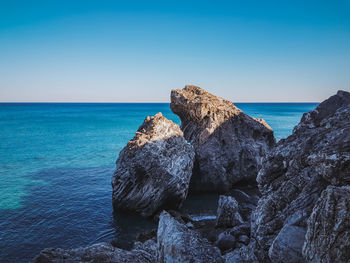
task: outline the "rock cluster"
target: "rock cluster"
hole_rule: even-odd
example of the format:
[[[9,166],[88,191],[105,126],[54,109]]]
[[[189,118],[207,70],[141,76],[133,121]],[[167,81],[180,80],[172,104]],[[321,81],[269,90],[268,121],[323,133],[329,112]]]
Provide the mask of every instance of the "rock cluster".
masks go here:
[[[179,208],[186,197],[192,172],[194,153],[193,147],[187,143],[179,126],[158,113],[153,117],[147,117],[144,122],[139,128],[134,138],[128,142],[127,146],[122,150],[116,163],[117,168],[113,176],[112,182],[113,192],[112,199],[115,209],[126,210],[138,213],[146,217],[150,216],[162,209],[175,209]]]
[[[123,250],[119,248],[114,247],[110,244],[106,243],[100,243],[92,245],[92,246],[66,250],[58,248],[56,249],[46,249],[41,252],[37,257],[33,259],[33,263],[70,263],[89,262],[112,263],[152,263],[156,261],[155,254],[155,245],[149,243],[153,241],[149,241],[141,246],[130,251]],[[142,247],[147,245],[149,248]]]
[[[252,118],[245,114],[231,102],[215,96],[200,88],[195,86],[187,86],[181,90],[172,90],[171,95],[171,110],[181,118],[181,128],[187,141],[188,141],[194,146],[196,154],[194,169],[191,182],[191,190],[195,191],[226,192],[231,189],[233,184],[244,180],[249,181],[255,181],[256,176],[262,164],[262,159],[275,142],[272,130],[264,120]]]
[[[257,179],[262,196],[252,217],[252,235],[255,242],[254,247],[255,256],[261,261],[284,262],[300,262],[305,257],[314,263],[325,258],[325,262],[336,262],[347,254],[349,240],[332,238],[338,234],[340,223],[349,224],[349,220],[343,220],[343,215],[348,212],[343,199],[335,197],[335,188],[327,188],[327,186],[343,186],[350,185],[350,92],[339,91],[338,93],[322,103],[314,110],[303,115],[301,122],[294,129],[293,134],[286,139],[280,141],[276,147],[268,155]],[[339,206],[334,205],[332,210],[325,204],[339,200]],[[345,195],[346,189],[339,191]],[[316,214],[322,216],[316,218]]]
[[[34,263],[51,262],[157,262],[161,263],[190,262],[216,262],[235,263],[270,262],[350,262],[350,92],[341,91],[320,104],[315,110],[304,114],[299,124],[295,127],[292,135],[275,145],[272,132],[264,121],[250,118],[229,102],[210,94],[195,86],[187,86],[182,90],[172,91],[171,109],[180,116],[182,123],[181,128],[160,114],[146,119],[134,137],[122,151],[117,161],[117,169],[113,177],[113,200],[115,208],[133,211],[145,216],[150,216],[163,209],[168,209],[160,214],[157,231],[142,236],[143,243],[137,242],[129,252],[104,243],[85,248],[65,250],[61,249],[46,249],[35,259]],[[168,210],[179,208],[186,197],[190,181],[195,191],[232,191],[219,198],[216,218],[196,220],[182,213]],[[238,189],[232,189],[232,185],[240,180],[253,180],[260,168],[256,181],[262,196],[254,193],[250,195]],[[236,197],[239,192],[242,198]]]

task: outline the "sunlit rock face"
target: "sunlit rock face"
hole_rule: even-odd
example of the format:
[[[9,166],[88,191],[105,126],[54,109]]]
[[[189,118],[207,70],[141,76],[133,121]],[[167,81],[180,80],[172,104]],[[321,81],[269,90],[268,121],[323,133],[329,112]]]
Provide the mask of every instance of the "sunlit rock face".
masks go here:
[[[263,158],[275,142],[272,130],[264,120],[252,118],[244,113],[229,101],[215,96],[200,88],[195,86],[187,86],[181,90],[173,90],[171,93],[171,110],[181,118],[181,128],[187,141],[188,141],[194,146],[196,154],[193,174],[191,184],[191,190],[196,191],[225,192],[231,189],[232,185],[243,180],[254,181],[261,166]]]
[[[315,110],[304,114],[300,123],[295,127],[292,135],[280,141],[267,157],[257,179],[262,196],[255,211],[252,216],[252,236],[255,243],[255,255],[260,261],[287,262],[297,262],[303,257],[302,253],[303,243],[307,242],[304,251],[307,261],[316,262],[327,257],[331,260],[323,262],[337,262],[341,255],[346,255],[343,249],[348,248],[349,240],[348,232],[343,239],[335,239],[335,245],[331,239],[340,231],[336,222],[343,222],[348,225],[350,221],[344,222],[343,213],[349,214],[348,207],[344,206],[345,202],[338,194],[346,191],[335,188],[327,188],[330,184],[336,187],[350,185],[350,93],[341,91],[322,103]],[[335,210],[331,211],[327,203],[333,204]],[[318,201],[322,193],[326,188],[327,192],[323,194],[320,201]],[[334,206],[334,202],[339,202],[339,206]],[[321,242],[321,236],[326,239]],[[322,224],[324,228],[320,228]]]
[[[112,179],[113,195],[113,204],[116,209],[132,211],[146,217],[150,216],[162,209],[178,209],[187,196],[193,166],[194,156],[194,148],[184,139],[183,134],[179,126],[158,113],[152,117],[147,117],[144,122],[139,128],[134,138],[128,142],[127,146],[122,150],[116,163],[117,167]]]

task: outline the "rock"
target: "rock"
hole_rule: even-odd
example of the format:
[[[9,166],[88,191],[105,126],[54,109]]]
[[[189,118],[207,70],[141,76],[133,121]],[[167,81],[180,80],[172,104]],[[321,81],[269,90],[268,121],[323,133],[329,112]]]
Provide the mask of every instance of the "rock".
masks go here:
[[[301,251],[302,251],[303,244],[306,231],[304,227],[285,225],[274,240],[269,250],[269,257],[272,262],[281,263],[291,263],[304,262]]]
[[[232,228],[230,231],[230,234],[238,238],[241,235],[246,235],[250,236],[250,227],[251,227],[249,222],[245,222],[241,224]]]
[[[306,239],[304,244],[303,253],[308,262],[350,262],[350,186],[337,187],[333,186],[329,186],[322,193],[314,208],[310,217],[308,220],[307,227]]]
[[[180,207],[187,196],[189,184],[192,172],[194,153],[193,147],[187,143],[179,126],[158,113],[153,117],[147,117],[144,122],[139,128],[135,136],[120,153],[116,164],[117,168],[112,178],[113,196],[113,204],[116,209],[126,210],[138,213],[145,217],[151,216],[158,211],[165,208],[176,209]]]
[[[249,238],[247,235],[240,235],[238,241],[246,245],[248,244],[250,239]]]
[[[315,110],[304,114],[300,123],[295,127],[292,135],[280,141],[277,145],[267,156],[257,178],[259,189],[262,195],[255,210],[252,214],[252,226],[251,230],[252,239],[256,242],[254,246],[254,252],[259,261],[269,262],[268,252],[276,239],[276,246],[281,233],[286,225],[300,227],[306,229],[308,220],[318,199],[323,191],[329,185],[341,186],[350,184],[350,92],[339,91],[336,95],[321,103]],[[299,227],[300,233],[293,240],[298,243],[298,250],[296,254],[300,255],[301,251],[299,244],[304,242],[302,231]]]
[[[218,227],[233,227],[235,226],[243,223],[243,220],[241,216],[238,211],[238,204],[234,197],[229,196],[225,196],[221,195],[219,198],[217,214],[217,218],[216,225]]]
[[[136,249],[129,251],[123,250],[119,248],[114,247],[110,244],[106,243],[99,243],[92,246],[74,249],[67,249],[67,250],[58,248],[56,249],[46,249],[41,252],[37,257],[33,259],[33,263],[75,263],[86,262],[121,263],[153,263],[156,259],[154,250],[152,254],[148,251],[140,249]]]
[[[236,242],[235,237],[230,234],[229,231],[225,231],[219,235],[215,245],[222,251],[227,251],[227,250],[235,248]]]
[[[219,249],[211,245],[208,240],[201,237],[199,233],[186,227],[184,223],[178,221],[165,211],[160,214],[157,236],[158,248],[158,262],[163,263],[165,262],[170,263],[182,262],[180,263],[219,262],[223,262]]]
[[[190,187],[192,191],[225,192],[230,190],[232,185],[238,182],[245,180],[255,181],[256,176],[261,166],[263,158],[275,141],[272,130],[264,120],[252,118],[245,114],[235,106],[231,102],[215,96],[196,86],[186,86],[181,90],[172,90],[171,95],[171,110],[181,118],[181,129],[183,130],[185,138],[195,147],[196,156],[193,174]]]
[[[254,247],[253,243],[251,243],[247,246],[244,246],[240,248],[235,249],[234,251],[230,252],[225,255],[225,263],[260,263],[265,261],[258,261],[258,260],[253,252],[254,251]]]

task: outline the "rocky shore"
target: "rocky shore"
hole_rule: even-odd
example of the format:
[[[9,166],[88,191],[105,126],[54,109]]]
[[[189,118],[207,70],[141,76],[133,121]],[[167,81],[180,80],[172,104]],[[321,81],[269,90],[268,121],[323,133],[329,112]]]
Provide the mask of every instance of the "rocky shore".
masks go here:
[[[33,259],[34,263],[55,262],[105,262],[109,263],[122,262],[227,262],[350,262],[350,92],[341,91],[323,102],[315,109],[305,114],[290,136],[276,143],[271,129],[265,121],[248,116],[229,101],[215,96],[196,86],[187,86],[183,89],[171,91],[171,110],[181,118],[181,127],[166,118],[160,113],[152,117],[147,117],[134,136],[120,153],[112,180],[113,193],[112,200],[115,210],[131,212],[158,221],[158,228],[139,237],[131,250],[122,249],[107,243],[101,243],[86,247],[70,249],[46,249]],[[209,192],[220,194],[215,217],[198,219],[180,211],[188,195]],[[243,197],[236,200],[238,194]]]

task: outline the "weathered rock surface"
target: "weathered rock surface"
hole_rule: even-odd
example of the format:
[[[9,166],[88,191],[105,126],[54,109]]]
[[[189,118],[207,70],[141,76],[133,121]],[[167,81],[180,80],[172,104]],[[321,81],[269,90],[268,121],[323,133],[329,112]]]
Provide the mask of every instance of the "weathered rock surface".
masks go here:
[[[223,258],[221,257],[220,250],[209,243],[207,239],[202,238],[199,233],[186,227],[184,223],[180,222],[174,218],[168,213],[164,211],[160,216],[157,235],[158,249],[158,262],[163,263],[165,262],[170,263],[194,263],[223,262]]]
[[[233,227],[235,226],[243,223],[243,220],[239,212],[238,204],[234,197],[230,196],[225,196],[221,195],[219,198],[217,214],[217,218],[216,225],[218,227]]]
[[[309,219],[308,220],[306,238],[303,250],[304,257],[310,262],[350,262],[350,186],[337,187],[333,186],[328,186],[326,190],[323,191],[321,196],[317,202]]]
[[[252,118],[245,114],[235,106],[231,102],[215,96],[196,86],[187,86],[181,90],[173,90],[171,93],[171,110],[181,118],[181,127],[185,137],[195,148],[196,156],[191,184],[191,190],[195,191],[224,192],[228,191],[234,183],[244,180],[250,180],[254,181],[262,163],[262,159],[271,147],[276,143],[271,129],[264,120]]]
[[[194,148],[184,139],[183,134],[179,126],[158,113],[153,117],[147,117],[136,133],[135,137],[129,141],[126,147],[122,150],[116,163],[117,168],[113,176],[112,182],[113,192],[113,204],[115,208],[135,212],[147,217],[162,209],[168,208],[173,209],[179,208],[187,196],[189,184],[192,172],[194,157]]]
[[[107,243],[100,243],[87,247],[72,249],[67,249],[67,250],[58,248],[54,249],[46,249],[41,252],[33,261],[35,263],[79,263],[83,262],[114,263],[151,263],[155,262],[156,258],[156,251],[152,250],[156,246],[149,243],[153,242],[155,245],[155,241],[150,240],[147,244],[143,245],[149,249],[145,251],[144,247],[140,248],[136,248],[130,251],[123,250],[119,248],[114,247]]]
[[[329,185],[341,186],[350,184],[350,92],[339,91],[338,93],[322,103],[314,110],[303,115],[301,122],[294,129],[293,134],[286,139],[280,141],[267,157],[257,179],[262,196],[255,211],[252,215],[252,237],[255,255],[250,258],[258,257],[259,261],[269,262],[268,250],[274,262],[278,262],[278,258],[289,255],[281,252],[291,248],[288,244],[291,238],[296,245],[293,249],[294,258],[302,258],[302,252],[301,245],[305,239],[303,233],[306,232],[307,222],[321,193]],[[321,232],[314,222],[317,219],[310,219],[307,238],[311,243],[303,250],[308,258],[324,257],[312,248],[316,241],[324,249],[330,248],[332,251],[325,252],[333,257],[337,257],[344,252],[337,252],[338,248],[347,246],[347,239],[336,239],[334,244],[319,241],[322,232],[322,237],[335,235],[339,226],[337,221],[342,222],[342,214],[349,210],[342,209],[334,214],[334,220],[328,216],[329,226],[324,219],[318,218],[328,228]],[[321,201],[317,205],[319,209],[315,208],[314,213],[326,216],[327,211],[321,211],[326,208]],[[298,229],[298,234],[292,235],[291,231],[286,230],[287,225],[290,229]],[[309,231],[316,231],[312,238]],[[345,202],[340,201],[339,205]]]

